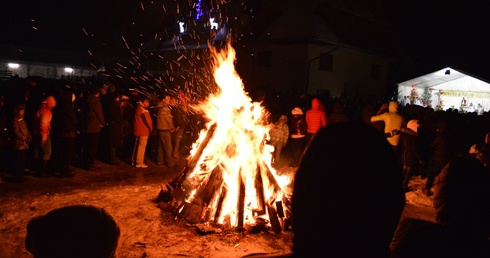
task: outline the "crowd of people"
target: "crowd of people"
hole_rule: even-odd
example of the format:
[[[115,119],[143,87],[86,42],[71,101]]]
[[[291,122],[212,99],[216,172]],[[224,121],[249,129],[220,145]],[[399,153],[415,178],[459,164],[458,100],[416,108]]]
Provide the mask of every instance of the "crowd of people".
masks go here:
[[[285,147],[289,152],[289,166],[297,167],[292,198],[292,228],[294,235],[291,254],[267,257],[484,257],[490,256],[490,120],[488,114],[459,113],[451,110],[437,111],[419,106],[401,105],[395,101],[355,106],[340,99],[323,99],[319,97],[300,97],[296,102],[271,114],[272,122],[270,142],[276,149],[272,165],[279,166],[285,161],[281,156]],[[169,94],[162,93],[151,110],[152,99],[146,95],[128,96],[113,89],[114,85],[92,88],[87,97],[65,92],[36,98],[39,105],[32,104],[31,98],[6,105],[8,96],[1,97],[2,142],[8,143],[2,151],[12,153],[12,179],[21,180],[26,163],[36,164],[36,175],[44,176],[57,167],[60,177],[70,177],[69,165],[78,156],[87,170],[97,169],[94,161],[105,147],[108,162],[117,165],[117,156],[129,155],[129,162],[137,168],[146,168],[145,157],[153,133],[155,163],[172,167],[179,158],[178,141],[183,139],[181,130],[189,121],[185,106],[178,108],[178,100]],[[428,179],[422,193],[432,197],[437,222],[409,218],[400,221],[405,202],[405,192],[410,191],[408,182],[416,174]],[[108,251],[102,257],[115,257],[119,235],[119,229],[112,218],[100,211],[109,226],[106,233],[112,234],[105,249],[93,243],[86,244],[85,249]],[[38,257],[55,257],[43,255],[38,236],[58,225],[35,226],[40,223],[36,219],[29,223],[27,249]],[[95,209],[91,207],[77,207],[69,210],[83,212]],[[11,116],[4,115],[10,106]],[[45,215],[63,214],[58,211]],[[109,139],[102,145],[101,139]],[[178,116],[176,110],[182,111]]]
[[[25,85],[21,85],[0,95],[0,155],[2,159],[0,170],[3,181],[21,183],[26,180],[26,176],[70,178],[74,176],[72,165],[88,171],[99,170],[100,166],[96,160],[115,166],[120,165],[120,161],[126,162],[139,169],[148,168],[148,159],[152,158],[157,165],[175,168],[178,161],[185,158],[189,151],[191,145],[197,138],[198,129],[196,124],[200,118],[188,113],[186,101],[176,93],[162,92],[154,95],[133,91],[128,91],[109,81],[81,90],[67,85],[49,90],[39,87],[34,80]],[[185,130],[193,130],[192,134],[184,134]]]
[[[465,257],[484,258],[490,256],[490,174],[481,161],[473,156],[455,156],[445,165],[435,179],[433,204],[436,216],[436,222],[413,218],[400,219],[405,203],[402,166],[392,146],[378,130],[364,123],[347,121],[322,127],[318,130],[305,150],[294,179],[294,191],[292,197],[292,224],[293,238],[291,251],[284,254],[254,254],[245,257],[334,257],[343,258],[364,257],[397,258],[456,258]],[[110,258],[117,257],[120,229],[115,219],[103,209],[88,205],[75,205],[55,209],[42,216],[34,218],[27,224],[26,249],[35,257],[99,257]],[[0,254],[8,254],[8,250],[0,249]]]

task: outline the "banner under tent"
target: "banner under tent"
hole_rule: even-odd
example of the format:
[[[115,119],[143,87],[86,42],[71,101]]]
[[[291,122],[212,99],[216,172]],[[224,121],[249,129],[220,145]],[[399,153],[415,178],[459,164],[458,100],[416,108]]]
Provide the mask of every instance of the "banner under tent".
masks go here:
[[[405,81],[398,84],[398,101],[403,105],[411,104],[420,105],[426,107],[431,107],[437,110],[458,109],[464,112],[477,112],[480,114],[490,110],[490,83],[484,81],[452,68],[448,67],[432,73],[431,73]]]

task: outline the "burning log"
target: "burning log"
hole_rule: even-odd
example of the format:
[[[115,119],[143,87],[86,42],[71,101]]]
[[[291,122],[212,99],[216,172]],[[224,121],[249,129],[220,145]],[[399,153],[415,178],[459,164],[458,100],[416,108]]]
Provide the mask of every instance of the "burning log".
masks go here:
[[[189,171],[193,171],[198,163],[199,159],[200,160],[204,150],[208,144],[210,140],[214,135],[217,126],[216,122],[209,127],[206,136],[203,140],[199,145],[195,153],[192,157],[188,164],[181,174],[174,179],[171,184],[174,188],[180,187],[183,180],[188,173]]]
[[[264,215],[266,212],[265,205],[264,188],[262,178],[260,171],[260,166],[257,166],[257,171],[254,184],[256,191],[257,198],[257,202],[258,206],[254,211],[257,215]]]
[[[167,202],[166,208],[171,210],[180,217],[194,223],[214,223],[223,227],[248,228],[252,227],[269,229],[271,227],[275,233],[281,232],[281,223],[288,218],[288,205],[284,200],[284,194],[281,186],[286,186],[288,182],[287,178],[275,174],[275,170],[270,166],[271,154],[273,147],[265,143],[270,127],[266,119],[268,114],[259,103],[251,101],[247,94],[244,95],[242,82],[233,67],[235,54],[233,50],[219,52],[210,46],[210,50],[216,64],[216,68],[213,74],[217,85],[221,88],[216,91],[216,95],[208,97],[207,101],[192,107],[203,112],[209,122],[208,130],[202,132],[196,149],[183,171],[171,182],[162,187],[161,201]]]
[[[243,178],[241,175],[241,171],[237,174],[239,174],[239,179],[238,177],[239,183],[238,188],[239,186],[238,197],[237,207],[238,213],[237,211],[238,228],[243,228],[244,224],[244,219],[245,213],[244,215],[245,203],[245,183],[243,182]]]
[[[279,221],[276,210],[272,205],[268,204],[267,203],[267,208],[271,225],[272,231],[277,234],[281,232],[282,230],[281,224]]]

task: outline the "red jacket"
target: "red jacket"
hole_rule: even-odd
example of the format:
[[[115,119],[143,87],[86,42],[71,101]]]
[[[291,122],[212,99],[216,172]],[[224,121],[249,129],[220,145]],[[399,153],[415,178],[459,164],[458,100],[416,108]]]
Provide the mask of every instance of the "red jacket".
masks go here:
[[[153,130],[153,124],[149,111],[140,103],[138,103],[136,109],[135,108],[134,125],[134,136],[140,137],[141,136],[149,136],[151,131]]]

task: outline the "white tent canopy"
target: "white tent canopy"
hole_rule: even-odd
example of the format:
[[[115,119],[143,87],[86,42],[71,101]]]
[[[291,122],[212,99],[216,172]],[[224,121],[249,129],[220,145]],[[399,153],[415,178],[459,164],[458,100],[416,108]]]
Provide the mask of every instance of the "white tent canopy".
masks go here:
[[[416,104],[444,110],[451,108],[459,109],[468,112],[481,112],[490,110],[490,84],[486,82],[454,69],[448,67],[438,71],[415,78],[399,83],[398,84],[398,99],[400,103],[405,104],[410,100],[410,104]]]

